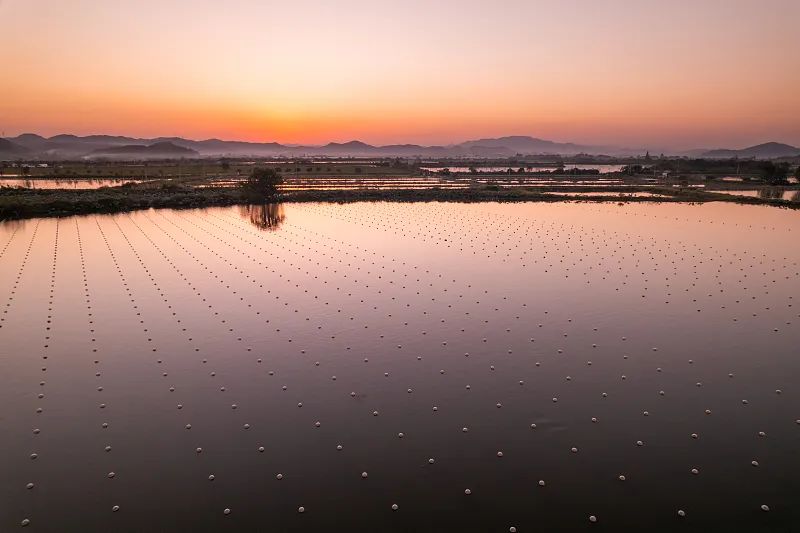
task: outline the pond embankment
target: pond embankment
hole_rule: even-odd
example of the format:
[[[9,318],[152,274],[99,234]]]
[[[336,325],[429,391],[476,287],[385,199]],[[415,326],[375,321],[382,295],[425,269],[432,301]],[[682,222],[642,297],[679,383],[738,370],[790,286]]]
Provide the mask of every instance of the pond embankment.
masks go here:
[[[800,203],[779,199],[738,196],[690,188],[622,187],[569,187],[568,191],[561,187],[507,187],[487,185],[481,187],[457,189],[443,189],[437,188],[415,189],[304,190],[283,192],[263,201],[274,202],[336,202],[340,203],[366,201],[431,202],[517,202],[528,201],[551,202],[563,201],[600,202],[704,202],[716,201],[749,204],[770,205],[789,208],[800,208]],[[106,187],[90,190],[52,190],[9,188],[0,188],[0,219],[12,219],[96,213],[110,213],[155,208],[172,208],[181,209],[254,203],[251,195],[236,187],[194,186],[170,183],[161,185]],[[579,193],[592,193],[584,197]]]

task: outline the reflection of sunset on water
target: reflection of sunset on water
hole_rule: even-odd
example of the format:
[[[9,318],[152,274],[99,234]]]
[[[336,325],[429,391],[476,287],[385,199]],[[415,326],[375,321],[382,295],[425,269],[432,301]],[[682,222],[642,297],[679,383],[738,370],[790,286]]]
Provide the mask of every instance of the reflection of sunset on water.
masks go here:
[[[727,204],[511,203],[278,203],[199,209],[152,209],[116,214],[31,219],[0,223],[0,372],[5,378],[0,404],[6,406],[0,529],[12,530],[26,520],[36,529],[58,531],[148,531],[154,522],[193,532],[228,527],[254,532],[267,522],[277,531],[383,531],[468,532],[582,529],[592,516],[615,532],[672,531],[680,519],[712,523],[726,530],[762,531],[765,525],[797,522],[796,400],[791,380],[798,374],[800,248],[793,245],[800,223],[795,210]],[[629,486],[638,492],[636,506],[620,505],[630,498]],[[343,504],[360,512],[341,514]]]

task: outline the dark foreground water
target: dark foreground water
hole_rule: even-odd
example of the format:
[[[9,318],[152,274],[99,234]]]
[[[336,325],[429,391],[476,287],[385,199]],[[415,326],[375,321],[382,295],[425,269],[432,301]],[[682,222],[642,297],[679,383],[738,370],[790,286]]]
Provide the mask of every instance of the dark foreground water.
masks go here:
[[[798,531],[800,482],[800,213],[775,208],[718,204],[379,204],[319,204],[137,213],[0,223],[0,531],[84,532],[203,531],[497,532],[570,531]]]

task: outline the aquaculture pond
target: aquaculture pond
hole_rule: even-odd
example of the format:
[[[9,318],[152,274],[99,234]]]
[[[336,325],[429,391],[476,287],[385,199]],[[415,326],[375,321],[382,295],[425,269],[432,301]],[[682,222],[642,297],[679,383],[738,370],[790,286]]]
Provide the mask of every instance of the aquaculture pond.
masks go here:
[[[795,202],[800,202],[800,189],[785,189],[782,187],[764,187],[759,189],[741,190],[731,189],[733,190],[725,190],[713,191],[732,195],[748,197],[756,197],[766,199],[778,199],[787,200]]]
[[[565,170],[569,171],[578,170],[588,170],[597,171],[602,174],[619,172],[623,170],[626,165],[610,164],[572,164],[560,166],[550,165],[534,166],[518,165],[494,166],[456,166],[442,167],[438,166],[422,167],[422,170],[433,172],[440,172],[444,170],[454,173],[463,173],[482,172],[507,172],[510,170],[515,172],[522,168],[529,172],[543,171],[552,172]]]
[[[800,356],[800,215],[794,211],[764,206],[569,202],[500,204],[390,203],[271,205],[193,210],[150,210],[122,214],[24,220],[0,223],[0,531],[84,532],[217,531],[493,532],[576,531],[795,531],[800,529]]]
[[[405,177],[393,176],[376,177],[327,176],[323,177],[294,177],[286,178],[284,183],[277,187],[281,192],[313,190],[408,190],[439,189],[468,189],[476,186],[493,185],[511,188],[575,187],[585,187],[589,186],[598,188],[643,186],[652,184],[627,183],[623,178],[565,177],[552,178],[532,176],[512,177],[503,176],[493,177],[474,177],[410,176]],[[198,185],[198,187],[238,187],[243,183],[244,178],[219,178]]]
[[[142,182],[143,180],[128,179],[120,178],[83,178],[67,179],[59,178],[55,179],[37,178],[33,179],[27,178],[4,178],[0,177],[0,187],[22,188],[35,189],[44,189],[48,190],[55,189],[98,189],[102,187],[114,187],[126,184],[133,184]]]

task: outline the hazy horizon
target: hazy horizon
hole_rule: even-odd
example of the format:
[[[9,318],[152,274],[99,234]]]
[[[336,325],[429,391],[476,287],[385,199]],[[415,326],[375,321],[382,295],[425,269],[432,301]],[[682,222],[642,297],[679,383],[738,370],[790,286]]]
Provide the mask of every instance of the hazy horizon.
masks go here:
[[[13,139],[22,135],[36,135],[48,139],[62,135],[72,135],[83,138],[96,136],[125,137],[135,141],[145,141],[179,139],[192,142],[200,142],[214,140],[226,142],[240,142],[269,144],[274,143],[289,147],[323,147],[329,144],[342,144],[350,142],[362,142],[368,145],[379,147],[387,146],[418,145],[425,147],[454,147],[461,144],[486,139],[500,139],[506,137],[526,137],[558,143],[570,143],[601,148],[605,147],[626,150],[640,149],[649,150],[661,148],[668,149],[673,153],[686,152],[697,150],[731,149],[738,150],[769,143],[793,144],[779,139],[767,139],[746,145],[736,146],[689,146],[685,147],[647,146],[633,146],[613,145],[601,142],[593,143],[575,143],[570,140],[546,139],[532,135],[519,134],[515,135],[499,135],[495,137],[483,136],[479,138],[466,138],[445,143],[435,144],[417,143],[410,141],[401,141],[390,143],[371,143],[362,139],[331,140],[313,143],[291,142],[283,142],[278,139],[248,139],[224,138],[217,136],[202,138],[196,138],[179,135],[164,135],[144,136],[130,135],[122,133],[109,133],[101,132],[77,133],[65,131],[46,135],[33,131],[25,131],[11,135],[0,135],[0,138]]]
[[[0,129],[8,138],[28,131],[47,136],[63,133],[236,140],[310,145],[357,140],[376,145],[403,143],[441,146],[479,138],[521,135],[577,144],[674,149],[739,148],[770,141],[800,145],[800,99],[795,94],[800,82],[795,36],[800,4],[791,0],[674,2],[569,1],[565,2],[509,0],[491,5],[477,0],[429,3],[416,0],[398,5],[352,0],[331,4],[313,0],[277,4],[232,0],[223,6],[211,0],[120,3],[77,0],[67,8],[54,0],[2,0],[0,17],[6,24],[0,38],[6,82],[0,86]]]

